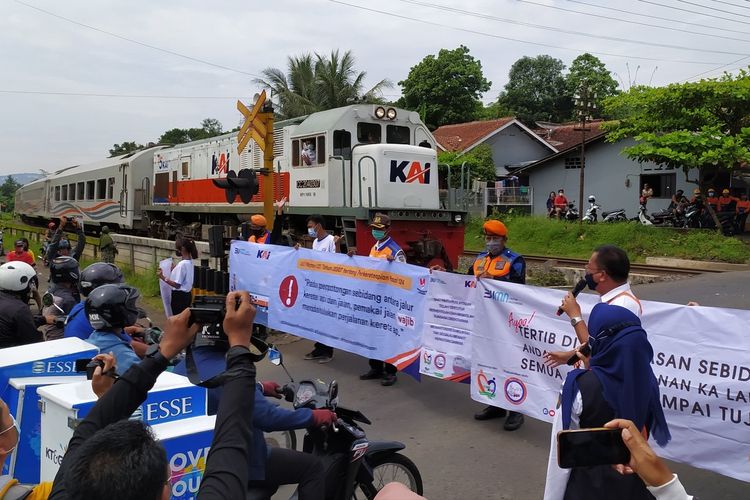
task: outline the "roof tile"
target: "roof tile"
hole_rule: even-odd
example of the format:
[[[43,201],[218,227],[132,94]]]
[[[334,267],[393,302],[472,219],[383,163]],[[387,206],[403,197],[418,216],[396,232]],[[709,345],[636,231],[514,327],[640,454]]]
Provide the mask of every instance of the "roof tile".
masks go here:
[[[477,143],[480,140],[490,134],[494,131],[506,125],[515,119],[514,117],[506,117],[498,119],[483,121],[476,121],[458,124],[446,125],[440,127],[433,132],[433,135],[441,147],[447,151],[463,151]]]

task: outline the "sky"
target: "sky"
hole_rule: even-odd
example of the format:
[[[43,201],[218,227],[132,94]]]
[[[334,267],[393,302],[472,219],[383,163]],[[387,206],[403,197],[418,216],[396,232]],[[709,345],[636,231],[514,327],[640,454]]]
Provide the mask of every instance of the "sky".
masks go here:
[[[206,116],[219,119],[227,130],[237,126],[241,117],[234,106],[238,98],[248,103],[260,87],[252,81],[267,67],[285,68],[287,57],[307,52],[329,53],[336,49],[352,51],[370,86],[386,77],[395,83],[384,96],[395,100],[401,93],[397,84],[424,56],[464,44],[482,64],[485,76],[493,85],[482,101],[493,102],[505,84],[510,67],[519,57],[549,54],[569,65],[580,53],[591,52],[599,57],[627,90],[632,83],[659,85],[718,75],[750,64],[750,0],[462,0],[318,0],[261,2],[254,0],[122,0],[0,0],[0,174],[53,170],[104,159],[114,143],[155,141],[166,129],[197,127]]]

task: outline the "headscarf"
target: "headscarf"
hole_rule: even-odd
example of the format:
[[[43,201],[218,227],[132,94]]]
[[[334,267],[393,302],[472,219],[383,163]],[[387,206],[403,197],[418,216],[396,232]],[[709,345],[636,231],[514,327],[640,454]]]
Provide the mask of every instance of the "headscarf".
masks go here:
[[[651,367],[653,356],[653,350],[637,316],[623,307],[600,303],[593,308],[588,323],[592,356],[590,362],[590,369],[597,377],[602,387],[604,398],[614,411],[616,417],[633,421],[638,429],[646,428],[660,446],[665,446],[671,438],[660,402],[658,383]],[[567,377],[563,389],[562,400],[563,424],[565,429],[569,429],[573,401],[578,390],[577,379],[586,370],[578,369],[570,372]]]

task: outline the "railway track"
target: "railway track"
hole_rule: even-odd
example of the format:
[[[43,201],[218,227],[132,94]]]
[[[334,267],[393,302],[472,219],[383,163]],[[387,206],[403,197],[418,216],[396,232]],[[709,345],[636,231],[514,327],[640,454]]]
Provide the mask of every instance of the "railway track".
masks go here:
[[[670,274],[697,275],[707,273],[715,273],[724,271],[709,269],[688,269],[679,267],[631,263],[631,272],[635,273],[650,274]],[[580,268],[584,268],[588,261],[583,259],[579,259],[555,257],[532,255],[523,255],[524,259],[529,263],[543,263],[549,261],[556,261],[558,266]],[[470,257],[475,257],[481,252],[464,250],[463,255]]]

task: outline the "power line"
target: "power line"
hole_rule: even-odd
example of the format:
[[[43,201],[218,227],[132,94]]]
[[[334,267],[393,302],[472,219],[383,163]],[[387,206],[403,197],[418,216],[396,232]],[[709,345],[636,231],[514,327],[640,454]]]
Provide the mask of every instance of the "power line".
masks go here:
[[[428,3],[416,0],[398,0],[401,2],[409,4],[422,6],[449,12],[456,13],[483,19],[544,30],[586,37],[651,46],[661,47],[680,50],[687,50],[700,52],[717,53],[731,55],[748,55],[744,53],[742,53],[687,47],[669,44],[642,41],[610,36],[594,34],[542,25],[504,18],[494,16],[456,8],[439,4]]]
[[[121,94],[109,93],[66,92],[54,91],[36,91],[0,89],[0,94],[35,95],[70,96],[87,97],[127,98],[148,99],[186,99],[197,100],[201,99],[220,100],[237,99],[237,96],[186,96],[164,95]]]
[[[645,23],[619,18],[559,7],[535,2],[527,0],[516,0],[523,3],[527,3],[539,6],[596,17],[627,23],[640,25],[662,29],[682,32],[692,34],[697,34],[739,41],[750,41],[750,40],[714,34],[697,32],[673,27]],[[694,26],[732,33],[746,34],[746,30],[735,30],[728,28],[708,26],[703,23],[696,23],[683,20],[677,20],[672,18],[640,13],[608,6],[599,5],[578,0],[568,0],[569,3],[574,3],[611,11],[621,13],[657,20],[675,22],[686,25]]]
[[[681,3],[699,7],[705,9],[739,16],[744,17],[750,17],[745,14],[741,14],[728,10],[721,9],[713,7],[706,6],[701,4],[692,2],[687,0],[676,0]]]
[[[662,7],[675,10],[691,13],[714,18],[733,22],[741,24],[750,25],[748,22],[714,15],[692,10],[674,6],[667,5],[649,0],[637,0],[640,2]]]
[[[16,3],[73,24],[132,43],[145,47],[206,65],[258,78],[262,78],[261,76],[245,71],[191,56],[143,42],[77,21],[72,19],[41,8],[25,2],[21,0],[14,0]]]
[[[572,51],[580,53],[582,49],[571,48],[550,44],[519,39],[465,28],[457,27],[420,19],[385,11],[348,3],[340,0],[328,0],[329,2],[354,8],[365,11],[377,13],[405,20],[438,27],[499,39],[539,46],[561,50]],[[693,61],[653,58],[628,54],[620,54],[598,51],[584,50],[589,53],[621,58],[647,60],[662,62],[669,62],[690,64],[713,65],[715,61],[710,62],[706,61]]]
[[[714,73],[725,68],[739,63],[745,60],[750,59],[750,55],[725,64],[719,66],[710,70],[705,71],[693,76],[688,78],[682,81],[687,82],[711,73]]]
[[[737,8],[741,8],[750,9],[750,7],[742,5],[738,5],[733,3],[722,0],[710,0],[717,3],[719,3],[729,5]]]

